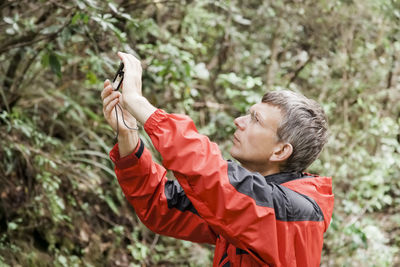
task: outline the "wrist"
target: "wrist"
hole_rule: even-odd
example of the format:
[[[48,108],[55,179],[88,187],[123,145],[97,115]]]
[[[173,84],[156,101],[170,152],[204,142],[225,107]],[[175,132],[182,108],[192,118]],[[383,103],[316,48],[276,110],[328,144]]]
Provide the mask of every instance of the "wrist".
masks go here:
[[[139,143],[139,136],[137,132],[135,131],[124,131],[119,133],[118,138],[118,143],[119,153],[121,158],[127,156],[135,151]]]
[[[128,95],[125,99],[124,97],[124,102],[125,106],[129,113],[133,115],[143,126],[147,120],[157,109],[144,97],[138,94],[131,94],[133,95]]]

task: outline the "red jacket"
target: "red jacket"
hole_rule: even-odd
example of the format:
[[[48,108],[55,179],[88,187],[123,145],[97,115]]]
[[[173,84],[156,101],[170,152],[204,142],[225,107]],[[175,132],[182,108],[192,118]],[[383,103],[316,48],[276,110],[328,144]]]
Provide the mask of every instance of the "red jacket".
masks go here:
[[[283,173],[266,176],[251,172],[233,162],[224,160],[217,145],[209,141],[208,137],[198,133],[193,122],[189,117],[182,115],[168,114],[158,109],[147,121],[144,126],[154,145],[163,158],[163,166],[153,162],[151,154],[144,146],[142,140],[135,152],[123,158],[119,158],[118,143],[109,154],[115,165],[115,171],[121,187],[126,197],[132,205],[141,221],[150,229],[157,233],[195,242],[216,244],[213,266],[319,266],[323,242],[323,235],[330,223],[333,207],[333,199],[331,179],[302,173]],[[166,179],[166,168],[173,171],[177,181]]]

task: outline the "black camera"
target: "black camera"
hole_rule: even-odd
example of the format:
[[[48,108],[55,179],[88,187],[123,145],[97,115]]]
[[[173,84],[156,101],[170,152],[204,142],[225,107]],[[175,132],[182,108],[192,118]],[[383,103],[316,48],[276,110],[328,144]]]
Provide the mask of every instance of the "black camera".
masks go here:
[[[119,90],[120,87],[123,81],[124,75],[124,70],[123,72],[124,66],[125,65],[121,62],[117,72],[116,73],[112,84],[114,92],[115,91]]]

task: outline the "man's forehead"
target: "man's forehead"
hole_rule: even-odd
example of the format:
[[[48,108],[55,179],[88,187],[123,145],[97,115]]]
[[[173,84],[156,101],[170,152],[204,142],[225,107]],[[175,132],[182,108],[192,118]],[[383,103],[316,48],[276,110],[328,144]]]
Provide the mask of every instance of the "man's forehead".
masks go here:
[[[267,103],[259,102],[261,103],[257,103],[251,106],[250,111],[254,111],[262,113],[266,113],[266,115],[273,113],[276,113],[282,115],[282,111],[278,106],[269,104]]]
[[[262,120],[269,124],[276,124],[277,127],[283,117],[283,115],[282,111],[278,106],[269,104],[267,103],[261,103],[254,104],[250,109],[251,112],[255,112],[258,113]]]

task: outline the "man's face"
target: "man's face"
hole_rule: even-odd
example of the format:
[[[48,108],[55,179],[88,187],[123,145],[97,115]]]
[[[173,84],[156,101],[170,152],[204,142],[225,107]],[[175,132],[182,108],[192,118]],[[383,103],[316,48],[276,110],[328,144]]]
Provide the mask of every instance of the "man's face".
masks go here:
[[[249,114],[236,118],[234,122],[237,128],[234,134],[233,141],[233,145],[230,151],[232,157],[239,161],[243,166],[253,171],[258,171],[261,173],[265,168],[269,168],[270,164],[270,158],[279,141],[277,134],[277,130],[282,119],[282,115],[281,111],[278,107],[265,103],[258,103],[250,107]]]

